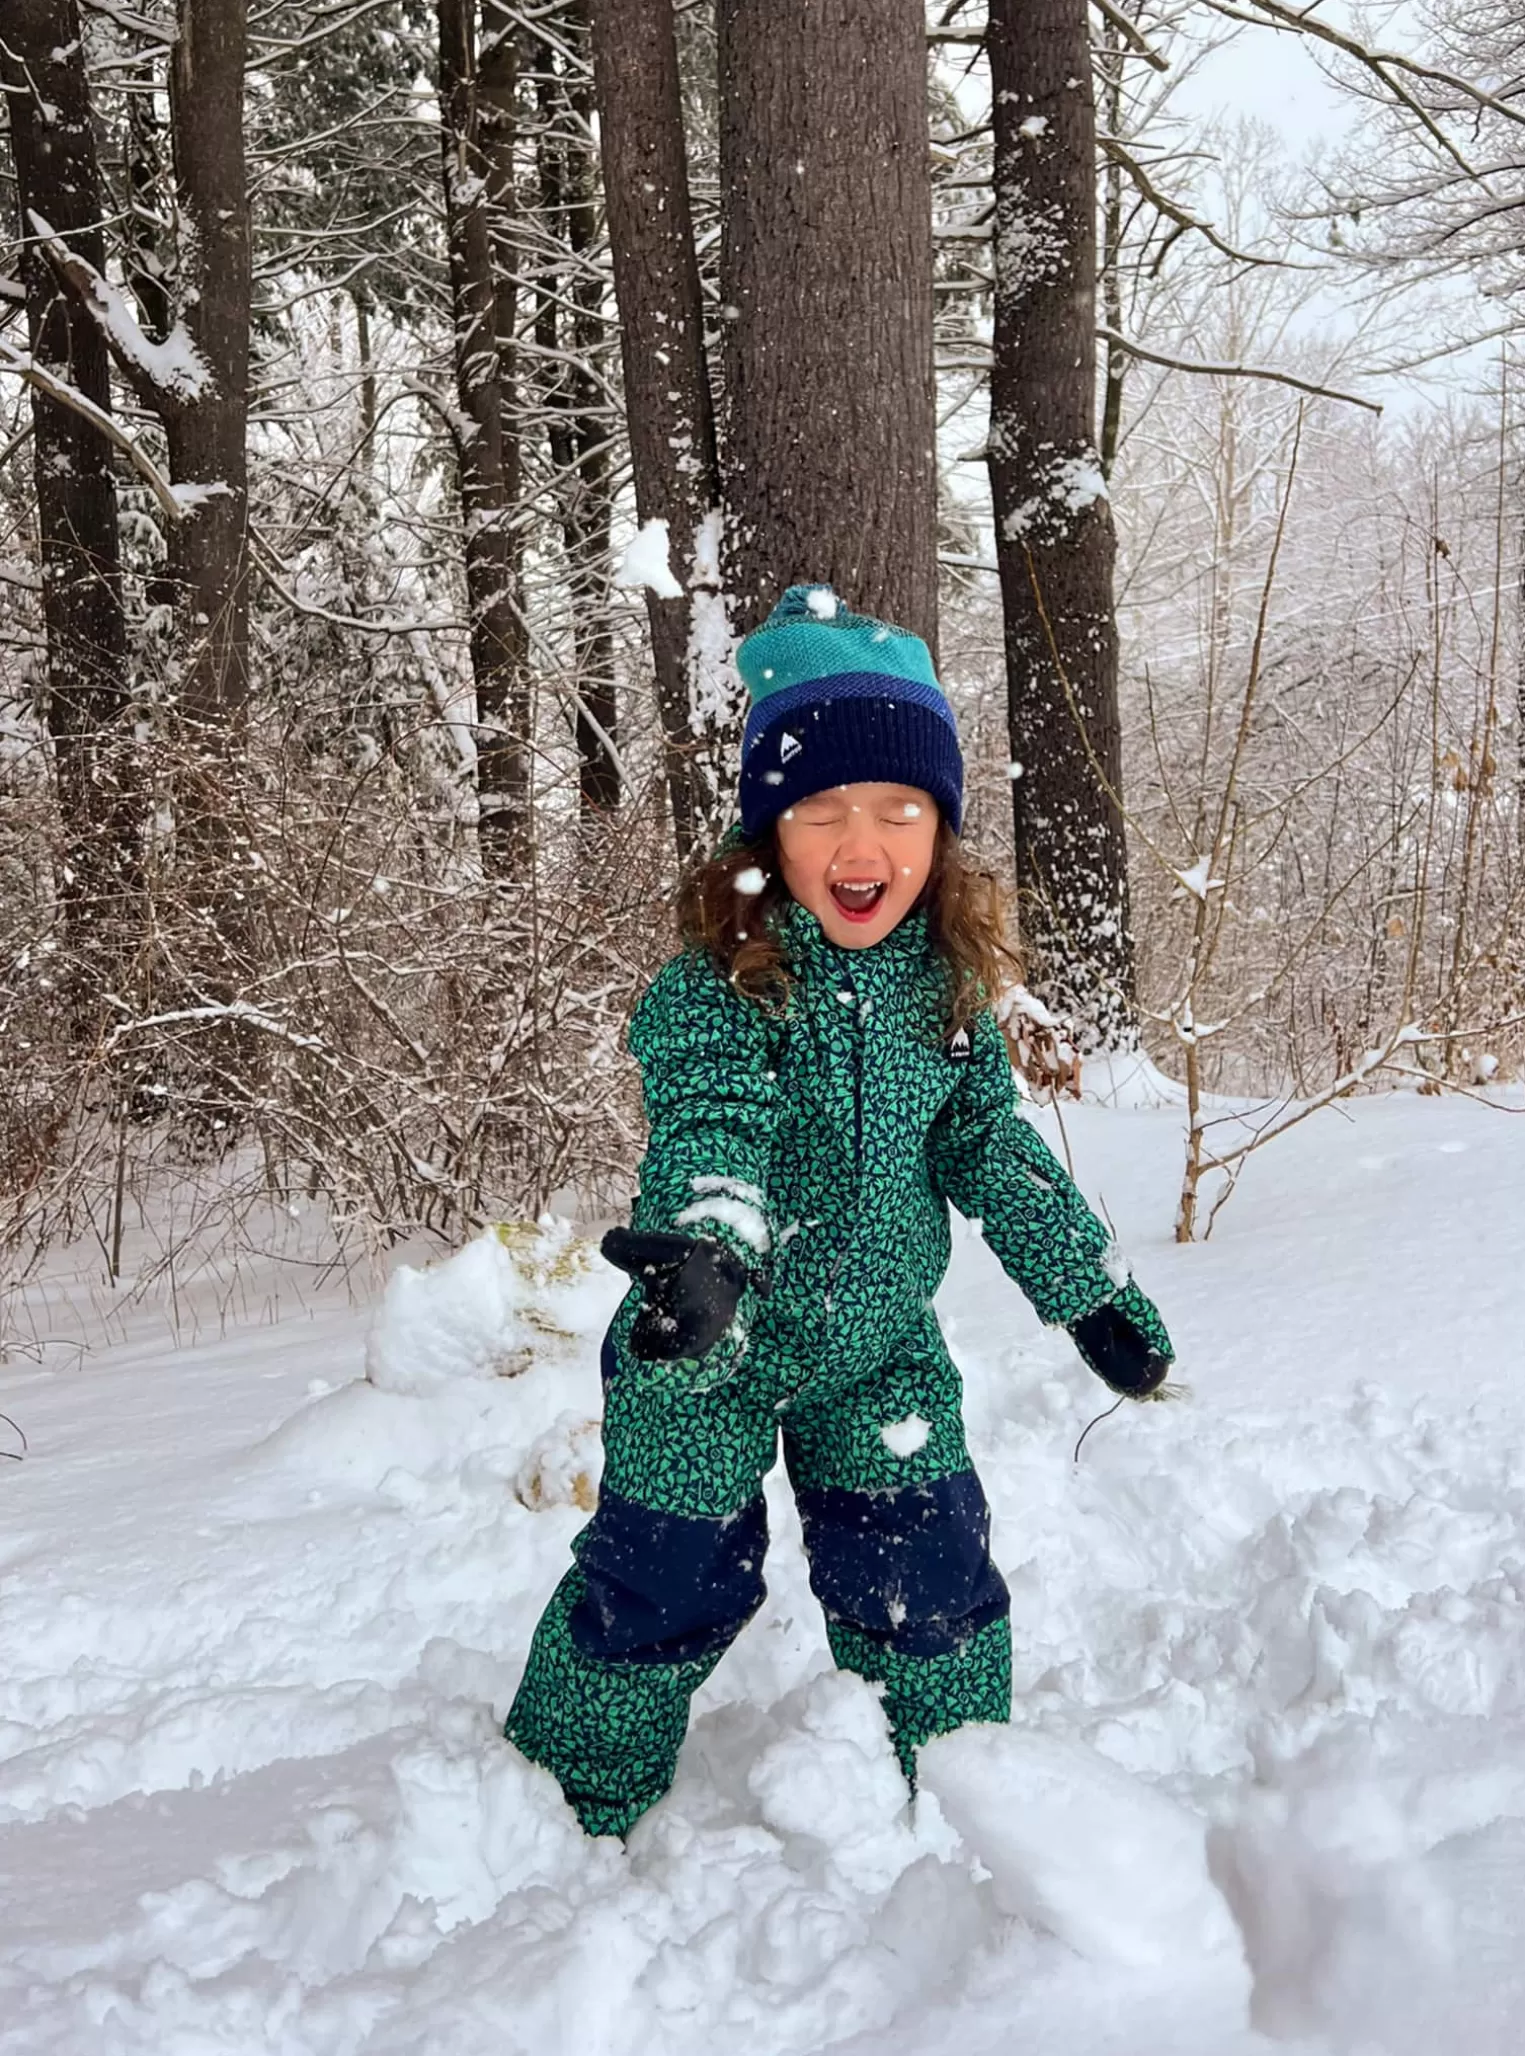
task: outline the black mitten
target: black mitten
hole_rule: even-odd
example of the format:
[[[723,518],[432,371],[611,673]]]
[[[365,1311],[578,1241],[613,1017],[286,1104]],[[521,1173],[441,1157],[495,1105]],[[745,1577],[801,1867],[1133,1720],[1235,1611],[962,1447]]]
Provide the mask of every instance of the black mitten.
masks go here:
[[[1068,1329],[1083,1360],[1114,1392],[1136,1399],[1147,1398],[1164,1382],[1174,1361],[1151,1337],[1132,1322],[1115,1303],[1108,1303],[1075,1321]]]
[[[643,1285],[643,1302],[631,1329],[629,1344],[633,1356],[648,1363],[704,1358],[730,1328],[747,1285],[766,1291],[766,1278],[753,1272],[730,1248],[707,1238],[692,1238],[673,1233],[616,1227],[606,1233],[600,1246],[605,1259]]]

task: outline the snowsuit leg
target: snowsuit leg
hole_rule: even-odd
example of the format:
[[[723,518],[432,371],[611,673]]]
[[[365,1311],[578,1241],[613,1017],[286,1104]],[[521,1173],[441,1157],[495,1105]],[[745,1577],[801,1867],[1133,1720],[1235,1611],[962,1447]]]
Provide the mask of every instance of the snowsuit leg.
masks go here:
[[[504,1727],[507,1737],[556,1776],[585,1829],[592,1835],[621,1834],[669,1788],[687,1723],[690,1698],[762,1601],[767,1529],[761,1486],[777,1452],[776,1393],[746,1379],[695,1394],[648,1377],[605,1340],[605,1467],[597,1513],[573,1544],[575,1560],[537,1626],[525,1675]]]
[[[1011,1652],[1008,1592],[988,1550],[989,1509],[968,1454],[961,1417],[961,1381],[934,1320],[878,1371],[847,1388],[797,1402],[784,1417],[785,1455],[801,1516],[814,1590],[825,1612],[830,1645],[837,1664],[883,1686],[885,1710],[902,1768],[914,1789],[916,1748],[970,1721],[1005,1722],[1011,1710]]]
[[[554,1775],[589,1834],[623,1834],[670,1786],[694,1693],[762,1601],[767,1529],[761,1485],[777,1454],[778,1385],[759,1374],[697,1394],[647,1379],[605,1343],[605,1469],[597,1514],[573,1544],[576,1560],[543,1614],[504,1733]],[[967,1722],[1010,1718],[1011,1661],[1007,1590],[988,1553],[988,1507],[968,1455],[960,1412],[961,1380],[933,1321],[871,1376],[795,1400],[782,1414],[786,1458],[801,1514],[813,1588],[823,1607],[835,1661],[885,1688],[885,1706],[899,1760],[913,1786],[918,1746]]]

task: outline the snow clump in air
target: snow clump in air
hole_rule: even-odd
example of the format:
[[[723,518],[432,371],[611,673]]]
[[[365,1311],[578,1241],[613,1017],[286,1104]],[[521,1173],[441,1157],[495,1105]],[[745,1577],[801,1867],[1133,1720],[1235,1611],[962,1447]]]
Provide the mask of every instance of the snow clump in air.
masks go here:
[[[614,579],[615,586],[622,589],[646,589],[665,599],[682,598],[683,587],[670,569],[668,524],[664,519],[654,518],[646,522],[625,549]]]
[[[752,897],[761,893],[765,888],[767,881],[766,875],[760,867],[749,866],[737,874],[733,881],[733,889],[744,896]]]

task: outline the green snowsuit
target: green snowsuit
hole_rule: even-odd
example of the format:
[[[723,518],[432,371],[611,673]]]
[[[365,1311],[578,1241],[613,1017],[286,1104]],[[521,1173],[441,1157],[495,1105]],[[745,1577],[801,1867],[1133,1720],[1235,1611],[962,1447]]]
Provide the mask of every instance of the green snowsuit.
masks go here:
[[[1007,1592],[988,1555],[988,1511],[964,1441],[960,1384],[931,1307],[951,1256],[948,1201],[973,1220],[1045,1324],[1067,1324],[1112,1301],[1169,1354],[1163,1327],[1072,1182],[1018,1109],[1004,1036],[988,1011],[951,1041],[945,1027],[945,980],[918,913],[871,949],[838,950],[811,915],[791,904],[782,923],[797,982],[781,1019],[740,998],[706,956],[686,953],[664,967],[635,1013],[629,1043],[642,1068],[650,1132],[632,1226],[715,1237],[772,1275],[766,1298],[747,1293],[732,1331],[700,1365],[644,1364],[624,1347],[641,1295],[633,1286],[605,1339],[605,1466],[599,1508],[539,1626],[505,1733],[556,1775],[590,1833],[621,1833],[670,1785],[692,1695],[763,1598],[763,1480],[775,1461],[780,1433],[835,1660],[883,1686],[886,1712],[908,1778],[918,1745],[969,1720],[1006,1720],[1011,1706]]]

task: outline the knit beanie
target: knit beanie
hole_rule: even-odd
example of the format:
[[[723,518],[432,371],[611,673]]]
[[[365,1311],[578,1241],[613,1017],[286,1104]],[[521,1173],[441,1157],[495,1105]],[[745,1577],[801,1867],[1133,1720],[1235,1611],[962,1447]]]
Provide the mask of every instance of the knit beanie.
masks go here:
[[[955,724],[924,641],[905,630],[846,610],[829,585],[794,585],[787,590],[763,625],[740,643],[736,662],[751,699],[743,740],[740,798],[743,833],[751,841],[797,800],[839,785],[868,781],[910,784],[930,793],[955,832],[961,826],[963,763]]]

